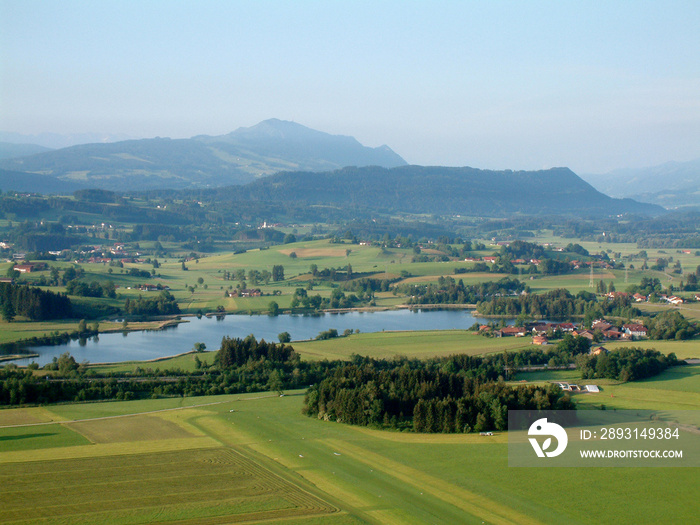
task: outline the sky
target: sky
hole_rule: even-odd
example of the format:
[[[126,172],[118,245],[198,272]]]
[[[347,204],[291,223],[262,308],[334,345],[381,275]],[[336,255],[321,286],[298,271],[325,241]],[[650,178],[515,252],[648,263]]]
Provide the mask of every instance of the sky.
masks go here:
[[[34,135],[47,132],[63,134],[102,133],[140,138],[160,137],[185,138],[201,134],[218,135],[271,118],[293,121],[328,133],[353,136],[366,146],[388,145],[411,164],[465,166],[489,169],[539,169],[566,165],[578,173],[597,173],[700,158],[700,1],[678,1],[566,1],[361,1],[69,0],[0,0],[0,127],[2,131]]]

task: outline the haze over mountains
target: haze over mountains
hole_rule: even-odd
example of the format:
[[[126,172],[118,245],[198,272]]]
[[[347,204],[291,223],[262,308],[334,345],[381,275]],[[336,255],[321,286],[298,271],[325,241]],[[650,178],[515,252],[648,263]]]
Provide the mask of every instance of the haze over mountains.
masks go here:
[[[333,135],[314,130],[292,122],[271,119],[249,128],[242,128],[223,136],[199,136],[188,139],[159,138],[79,145],[29,156],[0,161],[0,169],[49,175],[68,183],[118,191],[139,189],[203,187],[248,183],[259,177],[285,170],[325,171],[352,165],[376,165],[386,167],[405,165],[405,161],[387,146],[375,148],[365,147],[352,137]]]
[[[614,197],[628,197],[637,200],[661,205],[667,208],[692,205],[700,206],[700,159],[686,162],[670,162],[657,166],[635,169],[625,169],[615,170],[605,174],[582,174],[582,178],[587,181],[601,192]]]
[[[410,166],[387,146],[365,147],[352,137],[326,134],[292,122],[270,119],[253,126],[219,136],[200,135],[187,139],[159,138],[79,145],[0,160],[0,188],[48,193],[66,193],[85,188],[130,191],[161,189],[178,190],[212,188],[234,200],[280,201],[294,199],[311,204],[326,204],[421,213],[445,213],[501,216],[515,213],[534,214],[582,214],[661,213],[662,208],[629,200],[612,199],[598,191],[567,168],[538,171],[500,171],[459,168]],[[7,148],[9,155],[22,149],[15,145]]]

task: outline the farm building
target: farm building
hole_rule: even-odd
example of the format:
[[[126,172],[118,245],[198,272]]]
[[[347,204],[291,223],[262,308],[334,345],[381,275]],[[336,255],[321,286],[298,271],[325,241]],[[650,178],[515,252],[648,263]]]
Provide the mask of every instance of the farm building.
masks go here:
[[[638,324],[626,324],[622,327],[626,334],[636,337],[646,337],[648,333],[647,329],[644,325]]]
[[[594,349],[592,349],[590,353],[595,356],[603,354],[604,355],[608,353],[609,351],[604,347],[601,346]]]
[[[493,332],[496,337],[503,337],[510,336],[521,337],[525,335],[526,331],[525,327],[519,327],[510,326],[497,330]]]

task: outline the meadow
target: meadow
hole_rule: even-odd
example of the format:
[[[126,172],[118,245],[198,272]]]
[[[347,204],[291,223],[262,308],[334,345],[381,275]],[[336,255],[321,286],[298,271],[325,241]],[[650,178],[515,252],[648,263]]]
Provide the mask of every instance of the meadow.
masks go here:
[[[229,251],[205,255],[186,262],[186,272],[179,261],[185,253],[178,253],[176,245],[168,247],[173,251],[169,257],[160,259],[155,278],[145,279],[128,275],[130,269],[153,271],[153,265],[125,263],[123,268],[116,268],[100,263],[86,263],[82,265],[86,273],[84,280],[105,282],[111,280],[118,286],[116,299],[75,298],[82,311],[89,311],[99,304],[116,308],[122,307],[126,298],[135,299],[155,292],[141,292],[136,285],[147,283],[169,286],[184,313],[215,311],[219,306],[229,312],[263,312],[268,310],[270,301],[274,300],[283,309],[289,308],[294,289],[308,285],[312,263],[319,268],[343,268],[350,263],[355,273],[371,274],[378,278],[399,279],[399,283],[433,283],[441,276],[450,276],[470,284],[502,278],[502,274],[478,273],[455,274],[454,270],[472,264],[453,260],[445,262],[411,262],[414,254],[410,248],[395,248],[331,242],[328,238],[273,246],[235,254]],[[624,290],[627,286],[639,283],[643,277],[659,278],[663,285],[678,285],[683,279],[683,275],[639,269],[644,261],[636,256],[639,251],[634,244],[617,244],[581,243],[592,253],[608,252],[628,257],[626,263],[636,267],[627,271],[594,268],[593,278],[596,283],[601,280],[613,284],[617,290]],[[283,281],[257,285],[266,295],[262,297],[238,298],[225,297],[224,292],[239,282],[224,280],[224,273],[239,270],[272,270],[273,265],[283,265],[285,276]],[[590,271],[583,269],[563,276],[520,275],[536,293],[559,288],[567,288],[573,293],[583,290],[590,291]],[[659,257],[671,257],[680,262],[684,272],[694,271],[700,262],[700,257],[677,250],[668,253],[664,250],[647,250],[650,262]],[[401,303],[402,299],[386,293],[377,295],[377,306],[391,307]],[[544,235],[533,240],[550,243],[560,247],[571,241]],[[484,240],[486,248],[473,254],[477,256],[493,255],[501,248]],[[316,283],[313,293],[328,297],[332,288],[328,283]],[[37,272],[23,276],[30,282],[37,282],[45,272]],[[73,263],[51,262],[51,266],[65,269]],[[1,263],[0,273],[4,273],[10,264]],[[51,287],[55,291],[64,291],[64,287]],[[425,253],[437,251],[426,248]],[[272,297],[275,290],[281,294]]]
[[[699,512],[697,472],[691,468],[509,468],[506,435],[421,434],[363,428],[302,416],[303,391],[293,391],[281,396],[267,392],[229,396],[147,399],[136,401],[54,405],[0,410],[0,523],[27,524],[178,522],[183,524],[254,523],[308,524],[409,523],[635,523],[694,522]],[[288,309],[294,289],[308,284],[310,265],[338,268],[351,263],[353,270],[410,283],[434,282],[441,276],[451,276],[468,284],[504,277],[486,273],[453,274],[460,261],[411,263],[412,250],[340,244],[322,240],[289,244],[237,254],[221,253],[186,262],[187,272],[173,256],[162,260],[158,275],[147,282],[168,285],[184,313],[215,310],[265,312],[271,300]],[[325,341],[297,341],[292,344],[304,360],[347,359],[354,354],[383,358],[399,355],[419,359],[461,353],[473,355],[530,348],[530,338],[486,338],[461,330],[363,333]],[[609,380],[581,380],[576,370],[544,370],[518,374],[513,381],[537,384],[560,381],[599,385],[601,393],[573,395],[581,409],[700,410],[700,365],[671,368],[655,378],[625,384]],[[277,263],[285,267],[285,280],[259,286],[267,295],[278,289],[281,295],[252,298],[224,298],[224,290],[238,282],[223,280],[223,271],[272,269]],[[147,264],[126,264],[124,270],[85,263],[86,280],[114,280],[119,297],[105,302],[118,308],[127,299],[150,294],[134,288],[145,280],[124,274],[129,268],[152,269]],[[212,364],[215,353],[210,351],[155,361],[91,366],[97,371],[128,371],[149,368],[195,370],[195,357]],[[77,327],[77,322],[29,323],[22,320],[0,324],[0,343]],[[594,280],[612,281],[618,291],[647,277],[658,277],[664,285],[677,283],[684,277],[651,271],[595,270]],[[523,278],[536,293],[560,287],[589,291],[590,271],[581,270],[571,275]],[[698,341],[638,341],[631,344],[675,354],[680,358],[700,357]],[[615,251],[630,257],[639,251],[635,245],[583,243],[590,252]],[[700,260],[696,255],[647,250],[650,258],[671,255],[681,261],[684,271],[694,270]],[[392,307],[403,301],[389,293],[377,294],[377,306]],[[684,305],[683,314],[700,320],[700,307]],[[544,231],[538,241],[567,244]],[[315,285],[312,293],[330,295],[330,285]],[[119,323],[102,322],[99,330],[120,329]],[[78,299],[83,309],[95,307],[94,299]],[[489,245],[480,255],[490,255],[499,248]],[[611,350],[630,344],[604,343]],[[154,327],[129,322],[130,329]],[[665,307],[645,304],[648,310],[658,311]],[[642,259],[631,259],[637,269]]]
[[[294,391],[282,396],[267,393],[197,398],[159,399],[0,410],[0,478],[4,489],[0,499],[0,523],[144,523],[148,522],[211,523],[251,522],[352,524],[357,523],[487,523],[510,524],[577,522],[663,523],[671,514],[676,522],[693,521],[700,509],[695,468],[508,468],[506,436],[416,434],[375,430],[309,418],[301,414],[304,392]],[[583,405],[633,408],[699,408],[700,402],[700,366],[671,369],[654,380],[630,384],[604,386],[604,392],[577,396]]]

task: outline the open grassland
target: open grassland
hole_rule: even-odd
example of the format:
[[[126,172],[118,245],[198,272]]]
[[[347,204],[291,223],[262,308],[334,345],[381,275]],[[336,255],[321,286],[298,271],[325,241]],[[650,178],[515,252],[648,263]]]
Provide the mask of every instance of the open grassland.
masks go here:
[[[508,468],[505,435],[425,435],[364,429],[301,416],[302,395],[251,395],[56,406],[34,414],[35,409],[14,409],[0,412],[0,421],[65,420],[44,426],[0,428],[3,493],[0,497],[0,520],[4,523],[143,523],[150,522],[207,523],[260,522],[295,523],[485,523],[516,524],[539,523],[665,523],[671,515],[675,522],[694,522],[699,510],[695,469],[535,468]],[[634,390],[658,395],[659,402],[669,391],[691,396],[698,393],[698,366],[672,370],[655,380],[628,386]],[[628,399],[635,408],[653,408],[653,399]],[[21,447],[7,450],[5,443],[24,443]],[[616,399],[628,385],[619,385]],[[689,398],[697,410],[700,399]]]
[[[0,322],[0,343],[6,343],[28,338],[49,335],[55,331],[64,332],[72,332],[78,329],[78,322],[74,321],[28,322],[21,322],[17,321],[9,323],[4,320]]]
[[[676,367],[667,370],[658,376],[637,382],[602,385],[600,393],[577,394],[574,399],[583,406],[597,406],[604,405],[608,408],[628,409],[643,408],[654,410],[697,410],[700,405],[700,365]],[[595,379],[586,383],[596,383]]]
[[[90,369],[99,373],[116,372],[114,373],[128,372],[132,372],[138,368],[144,370],[155,370],[159,369],[164,370],[180,370],[189,372],[193,372],[196,368],[195,363],[195,355],[199,358],[202,363],[206,362],[212,365],[217,351],[206,351],[197,353],[193,352],[181,355],[148,361],[127,361],[123,362],[98,364],[90,365]]]
[[[700,358],[700,340],[694,340],[681,341],[671,340],[639,340],[631,342],[604,342],[601,345],[610,350],[628,347],[638,347],[646,349],[653,349],[665,354],[675,353],[679,359],[696,358]]]
[[[0,321],[0,343],[4,343],[27,339],[35,337],[49,336],[55,332],[63,333],[66,332],[71,333],[78,330],[79,326],[79,322],[75,321],[51,321],[47,322],[31,321],[14,321],[10,323],[4,321]],[[130,322],[126,330],[128,331],[155,330],[162,328],[165,324],[169,324],[176,321],[158,321]],[[99,333],[121,332],[125,330],[120,323],[99,321]],[[94,321],[89,321],[87,325],[89,329],[93,329]]]
[[[419,359],[457,354],[477,355],[505,351],[516,351],[530,346],[530,338],[488,338],[463,330],[447,330],[442,331],[379,332],[354,334],[350,336],[322,341],[294,342],[293,346],[303,359],[313,360],[328,359],[349,359],[352,354],[377,358],[386,358],[394,356],[402,356]]]
[[[594,384],[599,386],[600,393],[573,393],[573,398],[581,408],[598,408],[602,405],[611,409],[685,410],[697,410],[700,406],[700,365],[686,365],[668,369],[658,376],[639,381],[624,383],[607,379],[582,379],[576,370],[558,370],[527,372],[519,372],[514,379],[517,382],[524,381],[537,384],[551,382],[568,382],[580,385]]]
[[[319,491],[306,482],[276,466],[266,468],[244,451],[226,445],[199,420],[208,421],[216,429],[216,414],[229,414],[234,398],[230,396],[211,403],[210,398],[127,403],[108,403],[57,407],[56,421],[33,426],[0,427],[0,462],[3,466],[0,476],[4,489],[0,499],[0,522],[5,523],[146,523],[154,522],[202,523],[265,522],[273,520],[285,523],[313,523],[321,516],[319,523],[358,523],[350,516],[318,495]],[[23,418],[15,414],[5,420],[17,421]],[[29,409],[6,411],[20,415]],[[252,401],[260,396],[247,396]]]

